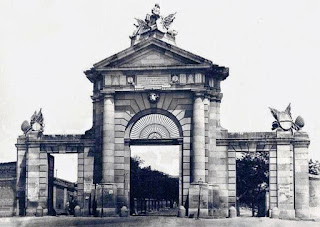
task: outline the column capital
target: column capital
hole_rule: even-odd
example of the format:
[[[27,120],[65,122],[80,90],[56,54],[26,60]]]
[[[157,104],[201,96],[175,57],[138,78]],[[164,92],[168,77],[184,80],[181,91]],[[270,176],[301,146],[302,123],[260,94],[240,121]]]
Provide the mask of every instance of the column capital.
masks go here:
[[[203,92],[198,91],[194,91],[193,94],[194,94],[194,98],[198,98],[199,97],[204,98],[205,97],[205,93]]]
[[[223,93],[215,91],[212,91],[207,93],[210,95],[210,101],[219,102],[221,102],[223,95]]]
[[[104,94],[100,93],[94,93],[91,97],[92,101],[94,102],[101,101],[104,96]]]
[[[112,98],[113,100],[114,96],[115,93],[104,93],[103,96],[104,99],[108,99]]]

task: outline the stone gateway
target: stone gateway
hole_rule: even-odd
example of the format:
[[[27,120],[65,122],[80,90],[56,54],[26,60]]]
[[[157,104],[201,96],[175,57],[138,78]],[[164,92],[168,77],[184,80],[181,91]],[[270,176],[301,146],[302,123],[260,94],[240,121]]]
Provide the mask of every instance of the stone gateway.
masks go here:
[[[307,134],[298,130],[284,131],[282,121],[276,131],[263,133],[230,133],[220,125],[220,106],[222,98],[220,83],[229,76],[229,69],[176,46],[175,38],[177,32],[169,29],[175,14],[165,17],[161,16],[159,5],[155,5],[151,15],[147,15],[145,20],[138,20],[137,29],[131,37],[130,47],[97,63],[84,73],[93,86],[93,127],[83,135],[43,135],[43,117],[36,113],[31,124],[23,122],[24,135],[17,137],[17,176],[16,193],[17,215],[33,215],[39,205],[44,209],[44,214],[50,213],[53,207],[50,190],[50,183],[52,165],[50,160],[53,153],[78,153],[77,199],[82,215],[90,215],[94,213],[103,216],[119,215],[121,210],[130,209],[130,145],[179,145],[179,206],[186,210],[186,215],[197,215],[198,208],[201,216],[228,217],[229,207],[236,206],[236,152],[269,152],[270,162],[269,209],[278,208],[282,218],[309,217],[309,196],[308,147],[310,142]],[[36,123],[40,127],[32,127]]]

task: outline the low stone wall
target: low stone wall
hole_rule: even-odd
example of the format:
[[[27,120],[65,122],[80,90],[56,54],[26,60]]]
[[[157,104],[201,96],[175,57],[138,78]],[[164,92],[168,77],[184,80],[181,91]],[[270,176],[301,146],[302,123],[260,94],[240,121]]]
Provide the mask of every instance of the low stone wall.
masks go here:
[[[310,188],[309,186],[310,196],[310,201],[309,199],[310,207],[310,217],[313,218],[320,218],[320,175],[315,175],[309,174],[309,182]]]

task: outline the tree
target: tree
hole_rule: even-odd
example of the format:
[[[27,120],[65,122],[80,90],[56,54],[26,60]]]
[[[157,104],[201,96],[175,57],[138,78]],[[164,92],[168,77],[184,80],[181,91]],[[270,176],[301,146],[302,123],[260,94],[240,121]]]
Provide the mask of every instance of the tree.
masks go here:
[[[243,204],[247,206],[252,208],[252,216],[254,216],[256,207],[261,203],[265,201],[265,192],[268,187],[269,183],[269,157],[267,152],[258,152],[254,153],[245,153],[242,157],[237,159],[236,163],[237,169],[237,179],[236,177],[237,185],[237,197],[238,203]]]
[[[131,203],[133,206],[133,199],[136,198],[140,200],[142,199],[149,198],[160,200],[164,200],[174,202],[178,202],[179,196],[179,179],[174,177],[170,177],[170,176],[160,171],[152,170],[150,166],[146,167],[141,167],[141,164],[143,164],[143,160],[139,157],[135,156],[135,157],[131,158],[131,162],[130,179],[131,184],[130,189],[131,189],[130,194]]]

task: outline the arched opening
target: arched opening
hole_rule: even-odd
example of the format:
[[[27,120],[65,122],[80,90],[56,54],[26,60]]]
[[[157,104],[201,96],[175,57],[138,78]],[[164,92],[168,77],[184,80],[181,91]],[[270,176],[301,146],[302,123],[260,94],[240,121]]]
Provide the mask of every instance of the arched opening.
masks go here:
[[[128,126],[129,130],[127,142],[130,152],[130,211],[131,215],[176,215],[177,208],[179,203],[182,185],[181,179],[182,167],[182,139],[181,126],[176,123],[170,114],[164,114],[157,111],[153,113],[147,113],[133,121]]]

